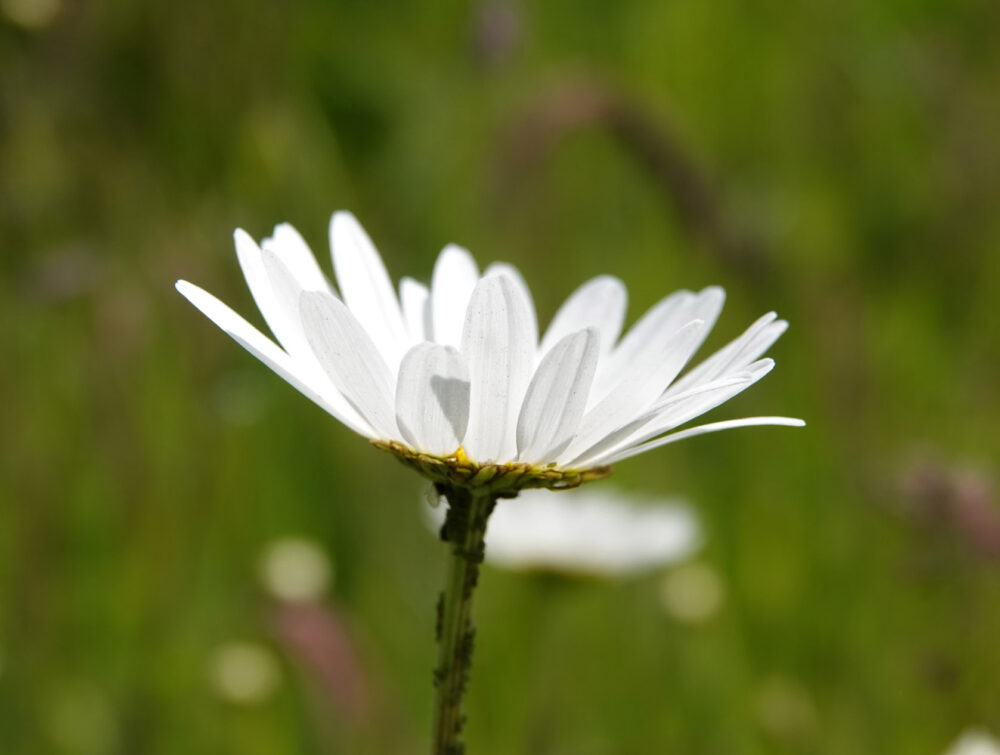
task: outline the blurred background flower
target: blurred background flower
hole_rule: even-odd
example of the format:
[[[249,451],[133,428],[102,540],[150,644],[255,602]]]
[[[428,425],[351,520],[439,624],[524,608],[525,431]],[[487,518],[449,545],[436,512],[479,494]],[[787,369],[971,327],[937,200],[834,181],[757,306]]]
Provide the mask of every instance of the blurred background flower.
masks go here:
[[[626,493],[605,484],[593,484],[567,491],[526,490],[513,499],[501,499],[490,518],[486,538],[486,561],[508,569],[548,571],[572,575],[604,577],[618,577],[649,570],[686,558],[701,545],[701,533],[697,520],[687,502]],[[445,504],[428,509],[429,521],[436,530],[444,523]]]
[[[987,731],[983,729],[973,728],[964,732],[954,744],[944,755],[1000,755],[1000,742]]]
[[[679,492],[692,501],[705,537],[694,559],[624,581],[579,583],[488,568],[476,613],[484,623],[469,691],[469,737],[486,753],[944,753],[971,723],[1000,732],[1000,570],[996,460],[1000,457],[1000,213],[1000,7],[995,3],[692,2],[538,3],[503,0],[387,9],[382,3],[245,0],[89,3],[3,0],[0,24],[0,414],[0,753],[18,755],[65,751],[128,753],[420,752],[427,737],[435,593],[442,581],[443,549],[421,524],[410,472],[341,429],[207,325],[171,288],[178,276],[196,280],[248,315],[256,308],[232,267],[232,227],[262,238],[279,218],[295,225],[315,250],[324,249],[329,212],[349,206],[363,219],[391,270],[429,271],[441,246],[454,240],[483,260],[506,259],[523,270],[544,324],[580,280],[608,271],[628,282],[630,313],[642,313],[667,290],[722,284],[730,296],[705,355],[771,306],[793,325],[772,350],[781,370],[725,409],[727,418],[770,407],[810,420],[808,429],[707,435],[619,465],[614,483],[659,497]],[[250,707],[221,701],[206,670],[217,648],[235,639],[269,647],[282,673],[270,697]],[[290,533],[302,533],[328,556],[331,580],[307,600],[278,600],[258,579],[263,548]],[[369,713],[352,718],[315,669],[361,668]],[[290,610],[298,646],[281,632]]]
[[[266,590],[275,598],[282,601],[320,601],[331,584],[333,573],[332,564],[321,546],[313,540],[303,537],[286,536],[273,541],[266,546],[261,556],[259,564],[260,578]]]
[[[55,683],[48,691],[49,703],[42,717],[49,745],[53,752],[84,755],[101,755],[118,751],[121,746],[119,722],[112,702],[105,691],[88,679],[63,679]]]
[[[708,621],[718,613],[724,603],[725,591],[721,578],[713,568],[704,563],[694,563],[675,569],[663,576],[661,583],[660,594],[662,606],[668,614],[679,622],[691,624],[698,624]]]
[[[221,645],[214,650],[210,658],[208,669],[209,678],[213,691],[224,701],[236,704],[253,705],[265,702],[275,693],[280,680],[280,670],[273,653],[261,644],[245,641],[231,641]]]

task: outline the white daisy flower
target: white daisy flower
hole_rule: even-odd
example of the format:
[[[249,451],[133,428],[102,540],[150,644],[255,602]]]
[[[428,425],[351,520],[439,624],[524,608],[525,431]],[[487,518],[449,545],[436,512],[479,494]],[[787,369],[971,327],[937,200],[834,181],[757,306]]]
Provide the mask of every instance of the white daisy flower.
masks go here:
[[[299,536],[282,536],[268,543],[260,557],[258,567],[259,577],[265,589],[277,600],[289,602],[314,602],[320,600],[332,581],[333,569],[331,561],[323,547],[312,539]]]
[[[706,337],[722,309],[724,292],[718,287],[672,293],[654,306],[622,336],[627,296],[621,280],[603,275],[584,283],[565,302],[540,338],[531,294],[515,267],[495,263],[482,272],[468,251],[450,244],[439,255],[429,287],[408,277],[401,280],[398,295],[371,240],[350,212],[337,212],[330,222],[330,241],[339,296],[299,233],[285,223],[259,245],[242,230],[235,231],[236,254],[253,297],[277,344],[216,298],[184,280],[176,288],[231,337],[340,422],[443,484],[486,486],[498,493],[529,487],[568,487],[609,474],[611,464],[668,443],[709,432],[750,425],[804,425],[801,420],[782,417],[751,417],[674,430],[739,393],[770,372],[774,362],[761,356],[788,326],[772,312],[759,318],[741,336],[683,375],[679,375]]]
[[[628,494],[604,486],[556,493],[545,490],[529,490],[497,507],[490,516],[485,539],[485,559],[498,567],[515,570],[554,572],[580,576],[621,577],[646,571],[687,558],[701,546],[702,538],[698,520],[686,503]],[[442,506],[426,509],[428,524],[435,529],[444,524],[446,515]]]
[[[944,755],[1000,755],[1000,742],[987,730],[980,728],[971,728],[962,733],[960,737],[947,751]]]

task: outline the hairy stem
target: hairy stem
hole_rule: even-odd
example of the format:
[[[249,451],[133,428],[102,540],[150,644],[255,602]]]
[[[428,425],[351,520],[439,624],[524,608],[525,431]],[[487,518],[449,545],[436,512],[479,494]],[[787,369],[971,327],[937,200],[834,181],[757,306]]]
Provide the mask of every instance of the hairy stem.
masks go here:
[[[435,699],[432,755],[462,755],[465,750],[460,738],[465,719],[462,709],[462,700],[469,677],[475,632],[471,617],[471,604],[485,550],[484,539],[488,519],[496,501],[487,491],[458,487],[440,487],[438,491],[448,499],[447,517],[440,536],[449,545],[451,551],[446,586],[439,599],[437,610],[438,663],[434,673]]]

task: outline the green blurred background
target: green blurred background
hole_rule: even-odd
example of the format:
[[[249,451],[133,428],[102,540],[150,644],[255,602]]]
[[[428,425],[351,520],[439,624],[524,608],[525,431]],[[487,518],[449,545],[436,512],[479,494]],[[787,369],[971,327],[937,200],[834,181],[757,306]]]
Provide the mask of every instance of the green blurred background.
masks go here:
[[[707,348],[720,345],[772,307],[793,324],[773,351],[778,370],[710,418],[776,413],[807,418],[806,430],[750,429],[695,439],[622,463],[615,476],[622,488],[691,497],[705,525],[707,544],[698,559],[725,587],[722,605],[694,622],[664,610],[659,573],[621,583],[572,583],[487,569],[476,604],[480,633],[468,706],[470,753],[939,753],[969,725],[1000,729],[1000,512],[994,486],[1000,439],[1000,136],[1000,6],[988,0],[741,2],[723,0],[383,3],[0,0],[0,390],[0,753],[424,753],[430,721],[433,603],[443,577],[443,548],[420,523],[419,479],[328,418],[231,342],[172,290],[176,278],[192,279],[261,324],[235,262],[230,232],[239,225],[259,239],[281,220],[299,227],[328,269],[326,225],[332,209],[353,209],[376,241],[392,273],[428,279],[436,252],[449,240],[468,246],[481,262],[506,259],[524,270],[544,322],[579,281],[608,271],[629,285],[631,319],[674,288],[724,284],[730,299]],[[337,574],[316,616],[287,617],[259,585],[260,550],[286,534],[308,535],[328,552]],[[220,697],[211,669],[220,647],[251,641],[272,660],[270,693],[245,702]],[[303,623],[310,642],[344,647],[367,700],[361,711],[290,642],[289,621]]]

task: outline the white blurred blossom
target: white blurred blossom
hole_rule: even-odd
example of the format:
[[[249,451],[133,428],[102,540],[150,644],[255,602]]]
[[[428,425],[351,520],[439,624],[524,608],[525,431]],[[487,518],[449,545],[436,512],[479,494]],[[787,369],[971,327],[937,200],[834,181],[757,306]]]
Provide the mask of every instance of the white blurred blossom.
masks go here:
[[[557,492],[538,490],[523,491],[517,499],[500,499],[489,521],[486,534],[486,560],[498,566],[513,569],[550,571],[601,576],[620,576],[652,569],[689,557],[701,545],[701,533],[697,518],[686,503],[675,500],[627,494],[605,486]],[[428,511],[429,520],[435,527],[442,524],[446,514],[444,506]]]
[[[755,705],[758,720],[763,728],[773,736],[783,739],[794,739],[806,735],[816,726],[818,718],[816,708],[811,695],[808,690],[794,678],[776,675],[765,678],[757,689]]]
[[[117,751],[120,739],[119,721],[112,701],[102,689],[89,681],[81,680],[63,681],[51,689],[43,712],[49,738],[56,752],[72,755],[98,755]]]
[[[9,21],[26,29],[36,30],[41,29],[51,24],[58,14],[61,8],[61,0],[0,0],[0,11]]]
[[[720,610],[725,598],[725,587],[720,577],[714,569],[703,563],[694,563],[680,567],[665,575],[662,580],[660,594],[661,604],[666,612],[675,619],[684,623],[697,624],[703,623],[714,617]]]
[[[988,731],[982,728],[971,728],[963,732],[957,741],[946,751],[943,755],[1000,755],[1000,742]]]
[[[242,641],[231,641],[221,645],[215,649],[209,659],[208,676],[212,689],[221,699],[234,704],[251,705],[263,703],[273,695],[280,683],[280,667],[272,651],[258,643]]]
[[[309,538],[288,536],[273,541],[267,545],[261,555],[259,566],[259,573],[263,586],[275,598],[286,601],[316,600],[322,597],[332,581],[333,569],[331,562],[322,546]]]

